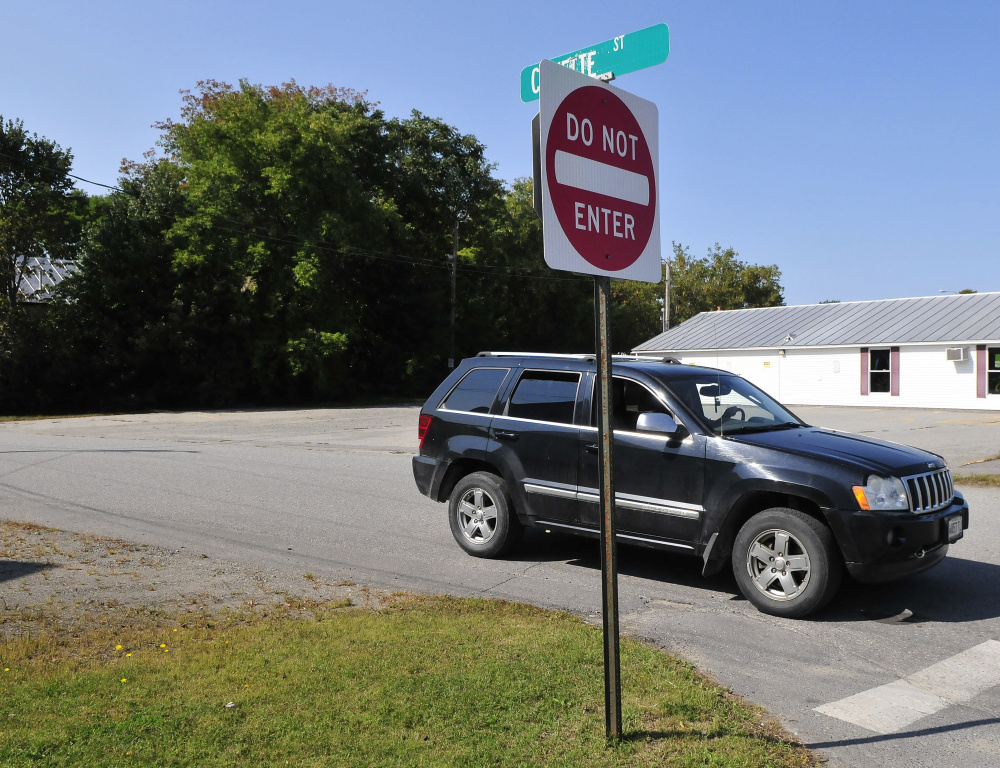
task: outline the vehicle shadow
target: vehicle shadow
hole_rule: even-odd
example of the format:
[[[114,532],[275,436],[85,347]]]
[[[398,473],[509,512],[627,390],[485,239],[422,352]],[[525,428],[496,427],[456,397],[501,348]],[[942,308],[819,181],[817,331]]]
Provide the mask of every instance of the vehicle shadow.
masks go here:
[[[0,559],[0,583],[17,579],[28,576],[49,569],[57,567],[56,565],[49,563],[26,561]]]
[[[620,575],[669,583],[701,590],[729,595],[733,599],[744,600],[730,571],[726,569],[719,575],[707,578],[702,576],[703,563],[700,557],[620,543],[618,549],[618,571]],[[528,562],[549,562],[564,561],[569,565],[601,571],[599,540],[555,531],[547,534],[538,529],[527,529],[517,551],[509,559]]]
[[[814,620],[819,621],[872,621],[913,624],[928,622],[962,623],[1000,617],[1000,566],[948,556],[938,565],[926,572],[900,581],[877,585],[863,584],[846,578],[837,599]]]
[[[949,556],[927,572],[890,583],[873,585],[856,582],[845,575],[840,591],[830,606],[807,620],[822,622],[872,622],[910,624],[929,622],[963,623],[1000,617],[1000,565]],[[652,580],[719,594],[735,601],[744,600],[729,569],[708,579],[701,575],[702,561],[698,557],[621,544],[618,548],[618,568],[621,575]],[[600,571],[600,553],[598,540],[554,531],[548,534],[538,529],[528,529],[512,560],[530,562],[548,562],[563,561],[570,565]]]

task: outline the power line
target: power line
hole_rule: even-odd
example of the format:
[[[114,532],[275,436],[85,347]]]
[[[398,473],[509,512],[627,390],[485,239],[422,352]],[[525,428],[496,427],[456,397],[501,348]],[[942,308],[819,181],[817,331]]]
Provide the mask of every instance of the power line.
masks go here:
[[[356,246],[339,244],[321,240],[291,239],[260,232],[260,227],[241,222],[219,214],[187,206],[181,206],[193,214],[202,215],[234,225],[239,229],[212,224],[217,228],[236,234],[249,235],[284,244],[309,247],[317,250],[349,256],[356,256],[395,263],[439,269],[450,269],[449,264],[436,262],[430,259],[361,248]],[[582,282],[586,279],[578,276],[556,277],[545,274],[530,274],[546,271],[535,267],[509,267],[498,265],[455,265],[456,270],[464,273],[513,278],[567,282]],[[67,172],[67,178],[122,194],[133,196],[130,192],[116,185],[109,185]],[[0,156],[24,164],[29,164],[49,173],[58,173],[56,169],[33,163],[17,156],[0,151]],[[179,216],[163,212],[165,217],[180,221]]]

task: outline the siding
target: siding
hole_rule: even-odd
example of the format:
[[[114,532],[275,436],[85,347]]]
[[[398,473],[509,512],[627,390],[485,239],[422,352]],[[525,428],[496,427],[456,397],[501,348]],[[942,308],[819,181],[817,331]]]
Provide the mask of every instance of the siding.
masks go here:
[[[899,355],[899,396],[882,393],[862,394],[862,356],[857,346],[804,349],[786,348],[785,356],[780,356],[777,349],[769,352],[732,350],[701,352],[676,351],[671,354],[684,363],[717,367],[739,374],[782,402],[792,405],[826,405],[972,409],[1000,410],[1000,396],[977,397],[976,346],[968,346],[969,359],[962,362],[947,361],[946,351],[952,344],[921,346],[901,345]]]

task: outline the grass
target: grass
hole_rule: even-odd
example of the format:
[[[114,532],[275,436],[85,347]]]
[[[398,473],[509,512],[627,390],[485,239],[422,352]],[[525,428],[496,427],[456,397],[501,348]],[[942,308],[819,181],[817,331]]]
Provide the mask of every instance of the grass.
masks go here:
[[[996,454],[996,455],[985,458],[964,463],[960,466],[969,466],[977,464],[987,463],[995,461],[1000,461],[1000,454]]]
[[[975,474],[971,475],[955,476],[953,482],[958,485],[968,485],[986,487],[1000,487],[1000,474]]]
[[[164,615],[105,624],[95,620],[90,628],[0,639],[0,766],[352,766],[733,766],[814,766],[814,758],[760,711],[698,674],[690,665],[636,641],[622,643],[624,741],[608,747],[604,739],[601,631],[573,617],[517,604],[483,600],[395,596],[376,609],[351,608],[347,602],[307,607],[306,614],[277,611],[184,618],[185,626]]]
[[[6,422],[23,421],[54,420],[86,418],[105,416],[110,414],[96,413],[91,414],[65,414],[43,415],[0,415],[0,423]]]

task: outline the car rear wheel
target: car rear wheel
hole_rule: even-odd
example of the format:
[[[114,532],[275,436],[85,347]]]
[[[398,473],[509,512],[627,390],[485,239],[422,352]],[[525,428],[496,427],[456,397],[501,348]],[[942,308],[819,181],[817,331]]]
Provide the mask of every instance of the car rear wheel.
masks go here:
[[[449,516],[452,533],[459,545],[468,553],[474,556],[488,558],[499,557],[511,551],[520,538],[522,528],[514,512],[506,484],[502,478],[487,472],[475,472],[459,480],[452,491],[449,503]]]
[[[732,566],[738,584],[745,597],[764,613],[790,618],[799,618],[819,610],[831,600],[839,587],[842,573],[841,559],[831,530],[819,521],[800,511],[788,508],[772,508],[756,514],[746,522],[737,535],[732,554]]]

